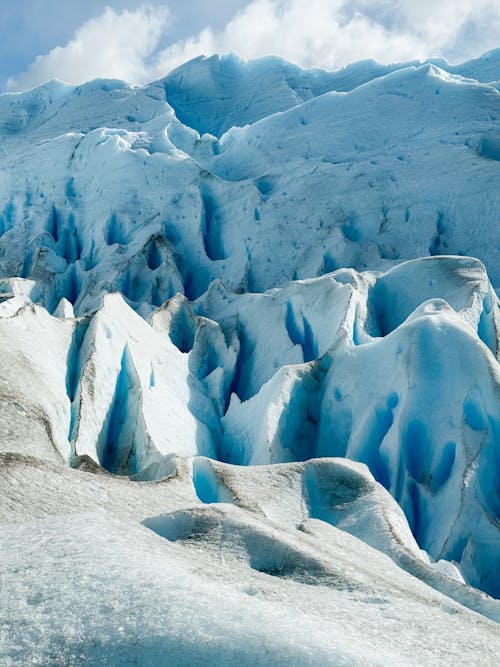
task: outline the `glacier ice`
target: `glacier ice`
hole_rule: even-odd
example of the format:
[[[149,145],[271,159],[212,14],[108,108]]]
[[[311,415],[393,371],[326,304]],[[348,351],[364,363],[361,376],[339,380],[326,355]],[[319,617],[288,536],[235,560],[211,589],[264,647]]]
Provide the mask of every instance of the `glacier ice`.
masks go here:
[[[0,511],[3,574],[1,664],[159,664],[167,653],[176,664],[285,664],[493,664],[500,647],[495,622],[500,621],[500,408],[498,180],[500,50],[455,67],[440,59],[387,66],[364,60],[336,72],[305,70],[273,56],[246,63],[233,54],[193,60],[160,80],[139,88],[120,81],[98,80],[75,87],[54,80],[25,93],[0,95]]]
[[[363,84],[397,70],[423,64],[416,61],[386,65],[369,60],[354,63],[334,72],[321,69],[305,70],[276,56],[269,56],[246,61],[232,53],[196,58],[179,67],[153,86],[158,87],[164,86],[168,102],[174,109],[179,120],[202,134],[207,133],[219,137],[231,128],[249,125],[274,113],[285,111],[310,99],[331,91],[348,92]],[[480,58],[458,65],[452,65],[443,59],[432,59],[426,62],[436,65],[446,72],[486,83],[498,83],[500,57],[498,51],[491,51]]]
[[[209,664],[242,660],[245,665],[265,661],[280,664],[384,664],[393,661],[409,664],[449,664],[450,657],[462,663],[480,656],[479,664],[491,664],[498,647],[497,626],[484,616],[498,620],[499,607],[492,599],[441,574],[426,563],[405,523],[401,510],[362,465],[334,459],[285,466],[235,467],[202,459],[177,458],[168,477],[149,485],[104,473],[83,472],[21,454],[2,454],[0,472],[3,497],[1,554],[4,579],[10,583],[3,593],[2,622],[8,640],[0,648],[3,664],[25,664],[31,661],[82,664],[157,664],[168,654],[175,664]],[[216,503],[205,504],[196,497],[192,464],[214,465],[214,473],[229,492]],[[317,488],[316,498],[304,502],[301,479],[312,465],[315,477],[308,480],[309,492]],[[341,516],[326,522],[315,517],[328,502],[333,512],[337,500]],[[317,496],[336,487],[324,486],[329,477],[340,482],[333,498]],[[289,631],[299,620],[301,632]],[[22,483],[25,498],[18,494]]]

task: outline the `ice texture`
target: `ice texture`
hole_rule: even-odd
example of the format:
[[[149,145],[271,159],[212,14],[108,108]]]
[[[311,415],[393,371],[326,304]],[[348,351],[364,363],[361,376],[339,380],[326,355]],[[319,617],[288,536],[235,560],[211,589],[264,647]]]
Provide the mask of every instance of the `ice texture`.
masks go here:
[[[176,459],[170,476],[150,485],[102,473],[69,470],[64,466],[17,454],[1,456],[2,532],[0,547],[3,577],[1,662],[6,665],[32,664],[139,665],[172,664],[309,664],[313,665],[432,664],[492,664],[499,647],[497,625],[484,617],[500,620],[498,603],[432,569],[420,554],[396,504],[361,465],[336,458],[283,466],[235,467],[202,459]],[[201,478],[212,464],[220,486],[231,490],[220,502],[202,502]],[[331,517],[320,519],[318,495],[329,477]],[[407,563],[403,569],[390,559],[391,545]],[[370,546],[369,532],[375,540],[386,539],[384,552]],[[309,476],[307,486],[314,500],[304,500],[303,476]],[[335,499],[339,503],[338,518],[333,518]]]
[[[112,80],[96,80],[77,87],[54,80],[25,93],[0,95],[0,559],[0,663],[6,664],[208,665],[212,664],[359,665],[494,664],[500,648],[500,375],[499,266],[500,50],[454,67],[442,59],[385,66],[366,60],[337,71],[305,70],[274,56],[246,62],[233,54],[196,59],[143,88]]]

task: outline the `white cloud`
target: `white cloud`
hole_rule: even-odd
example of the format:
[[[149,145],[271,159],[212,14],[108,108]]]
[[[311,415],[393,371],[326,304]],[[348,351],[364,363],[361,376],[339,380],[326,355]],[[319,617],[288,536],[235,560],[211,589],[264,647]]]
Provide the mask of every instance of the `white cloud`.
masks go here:
[[[100,16],[87,22],[78,29],[69,43],[37,58],[27,71],[9,82],[10,89],[25,89],[53,76],[71,82],[78,82],[99,76],[122,78],[135,83],[162,76],[173,68],[198,55],[234,51],[247,58],[274,53],[305,66],[339,67],[362,58],[374,58],[384,63],[441,55],[456,61],[469,58],[500,45],[500,3],[495,0],[321,0],[251,0],[219,31],[206,26],[199,34],[161,49],[160,43],[169,25],[169,13],[165,8],[142,6],[135,11],[116,12],[109,8]]]
[[[215,32],[207,28],[196,37],[172,45],[161,54],[159,70],[166,71],[202,53],[234,51],[247,58],[273,52],[302,65],[336,68],[361,58],[374,58],[382,62],[395,62],[407,59],[424,59],[431,56],[442,55],[458,60],[476,56],[489,49],[500,45],[500,3],[495,0],[340,0],[253,0],[221,31]],[[472,34],[481,34],[481,42],[473,41]]]
[[[119,13],[107,7],[101,15],[86,22],[76,30],[71,40],[63,47],[58,46],[45,55],[39,55],[26,71],[17,77],[9,79],[7,87],[12,90],[24,90],[52,78],[57,78],[70,83],[78,83],[98,77],[119,78],[132,82],[144,81],[149,78],[150,59],[157,49],[161,39],[169,25],[170,15],[167,9],[144,5],[133,11],[125,10]]]

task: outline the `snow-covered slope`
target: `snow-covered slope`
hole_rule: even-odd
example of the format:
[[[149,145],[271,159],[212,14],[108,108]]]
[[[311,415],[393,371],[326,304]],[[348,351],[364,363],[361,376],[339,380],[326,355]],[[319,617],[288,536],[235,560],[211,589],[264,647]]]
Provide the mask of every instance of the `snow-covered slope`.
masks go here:
[[[335,72],[319,69],[305,70],[274,55],[247,61],[234,54],[198,57],[176,69],[156,85],[164,85],[168,102],[175,109],[178,119],[202,134],[207,132],[219,137],[232,127],[251,124],[273,113],[284,111],[327,92],[348,92],[361,85],[397,70],[423,64],[417,61],[387,65],[383,65],[372,60],[366,60],[351,64]],[[500,49],[488,53],[477,59],[456,66],[450,65],[445,59],[432,59],[426,62],[437,66],[449,73],[475,79],[479,82],[496,84],[500,75]]]
[[[53,81],[26,93],[0,95],[0,478],[1,549],[7,588],[0,601],[8,633],[0,646],[1,664],[159,664],[168,653],[179,664],[263,664],[492,664],[500,646],[496,625],[500,615],[500,591],[500,328],[499,311],[500,195],[500,51],[456,67],[440,61],[383,66],[367,61],[334,72],[303,70],[275,57],[247,63],[232,55],[195,60],[144,88],[102,79],[76,87]]]
[[[212,469],[207,459],[176,460],[170,477],[151,485],[66,468],[17,455],[3,455],[0,468],[2,497],[2,570],[4,582],[2,617],[5,633],[0,652],[2,664],[163,664],[256,664],[310,665],[436,664],[493,664],[499,645],[497,626],[463,604],[499,621],[498,608],[490,599],[428,566],[420,554],[397,506],[362,466],[341,460],[320,460],[310,464],[237,469],[219,464]],[[304,497],[304,475],[310,496]],[[17,491],[21,484],[25,492],[22,500]]]

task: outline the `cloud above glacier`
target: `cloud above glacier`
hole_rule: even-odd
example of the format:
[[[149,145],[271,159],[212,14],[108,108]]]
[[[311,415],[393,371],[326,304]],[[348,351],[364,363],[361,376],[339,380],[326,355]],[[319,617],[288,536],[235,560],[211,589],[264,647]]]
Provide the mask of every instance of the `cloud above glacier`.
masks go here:
[[[198,55],[233,51],[246,58],[274,53],[305,66],[336,68],[361,58],[374,58],[384,63],[440,55],[452,61],[465,60],[500,45],[500,5],[495,0],[393,0],[253,0],[242,5],[225,25],[215,29],[208,24],[197,33],[184,39],[168,42],[168,36],[175,17],[167,5],[141,5],[135,9],[119,11],[108,7],[98,16],[87,21],[78,28],[66,45],[56,47],[46,54],[38,56],[24,72],[9,79],[7,86],[12,90],[23,90],[55,77],[75,84],[98,76],[121,78],[136,84],[162,76],[175,67]]]
[[[7,87],[12,90],[23,90],[34,86],[51,78],[57,78],[70,83],[78,83],[98,77],[120,78],[132,82],[141,82],[150,78],[151,58],[155,56],[162,37],[168,29],[172,16],[167,8],[143,5],[135,10],[125,10],[118,12],[108,7],[98,16],[87,21],[77,29],[68,43],[64,46],[56,46],[48,54],[38,56],[25,72],[8,80]]]

